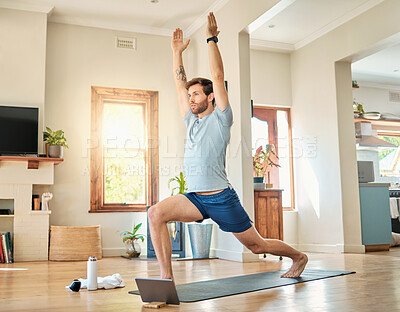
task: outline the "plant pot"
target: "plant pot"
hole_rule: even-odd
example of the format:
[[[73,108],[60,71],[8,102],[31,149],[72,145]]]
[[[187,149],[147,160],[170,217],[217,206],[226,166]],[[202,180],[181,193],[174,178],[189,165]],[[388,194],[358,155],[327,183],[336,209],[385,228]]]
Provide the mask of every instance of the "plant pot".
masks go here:
[[[254,183],[264,183],[264,177],[253,177]]]
[[[264,177],[253,177],[254,183],[254,189],[265,189]]]
[[[126,240],[125,244],[126,252],[126,256],[130,258],[136,258],[140,256],[141,252],[141,247],[138,241],[136,240]]]
[[[176,226],[176,222],[174,221],[170,222],[168,222],[167,225],[168,230],[170,238],[173,238],[175,240],[177,232]]]
[[[63,146],[50,145],[48,151],[49,157],[54,158],[62,158],[63,156]]]
[[[191,246],[192,249],[193,259],[198,259],[209,258],[209,256],[211,241],[212,230],[213,224],[189,224],[188,227]]]

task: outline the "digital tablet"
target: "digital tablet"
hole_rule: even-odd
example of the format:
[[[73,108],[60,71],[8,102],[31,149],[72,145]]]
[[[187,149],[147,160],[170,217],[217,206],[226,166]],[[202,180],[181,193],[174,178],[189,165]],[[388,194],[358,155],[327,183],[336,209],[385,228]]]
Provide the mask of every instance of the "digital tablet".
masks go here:
[[[176,289],[174,281],[170,279],[157,279],[139,278],[135,278],[136,283],[142,300],[144,302],[165,302],[168,304],[174,304],[179,305],[180,303]]]

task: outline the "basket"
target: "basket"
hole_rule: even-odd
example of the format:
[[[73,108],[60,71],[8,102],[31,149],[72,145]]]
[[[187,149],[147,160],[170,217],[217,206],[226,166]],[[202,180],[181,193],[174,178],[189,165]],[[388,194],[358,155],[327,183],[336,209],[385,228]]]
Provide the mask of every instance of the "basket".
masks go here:
[[[91,256],[96,256],[97,259],[102,259],[101,236],[100,224],[95,226],[50,226],[50,240],[49,261],[77,261],[86,260]]]

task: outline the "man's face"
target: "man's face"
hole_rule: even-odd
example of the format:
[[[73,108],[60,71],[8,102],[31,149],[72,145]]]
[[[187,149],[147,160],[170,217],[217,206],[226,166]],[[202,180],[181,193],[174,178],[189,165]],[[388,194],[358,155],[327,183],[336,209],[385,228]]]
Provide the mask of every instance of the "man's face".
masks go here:
[[[208,97],[204,92],[202,86],[199,84],[195,84],[188,89],[188,97],[191,110],[193,114],[199,114],[203,112],[207,109],[209,104],[208,101],[209,101]]]

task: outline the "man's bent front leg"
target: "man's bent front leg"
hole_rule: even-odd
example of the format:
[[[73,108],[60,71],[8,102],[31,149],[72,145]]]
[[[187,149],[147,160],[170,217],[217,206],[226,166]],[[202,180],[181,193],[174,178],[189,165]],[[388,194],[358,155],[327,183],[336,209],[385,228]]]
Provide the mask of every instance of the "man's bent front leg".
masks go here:
[[[180,194],[168,198],[153,206],[148,209],[148,216],[152,243],[160,266],[161,274],[161,279],[173,279],[172,265],[171,261],[172,249],[171,242],[167,226],[167,223],[171,221],[186,222],[198,221],[204,218],[196,207],[186,196]]]
[[[156,208],[157,210],[157,206],[152,206],[148,212],[150,231],[152,243],[160,266],[161,274],[161,279],[173,279],[172,265],[171,261],[172,249],[169,233],[167,227],[167,222],[163,221],[160,217],[153,215],[157,215]]]

